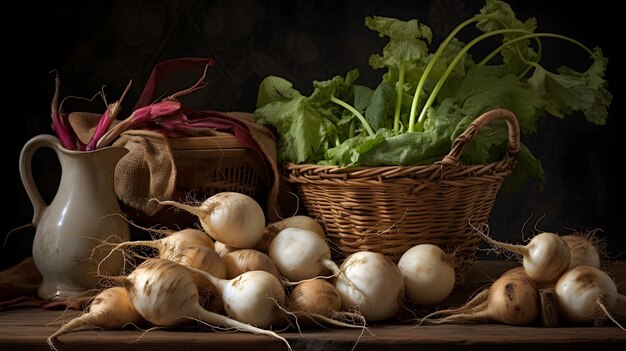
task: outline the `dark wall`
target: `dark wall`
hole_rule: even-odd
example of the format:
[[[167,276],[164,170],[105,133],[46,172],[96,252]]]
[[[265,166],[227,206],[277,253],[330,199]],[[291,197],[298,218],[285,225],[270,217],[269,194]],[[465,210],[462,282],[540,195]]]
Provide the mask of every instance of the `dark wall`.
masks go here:
[[[254,109],[258,84],[267,74],[279,75],[293,82],[296,88],[308,94],[312,80],[323,80],[357,67],[362,71],[361,83],[376,84],[381,72],[371,70],[366,62],[370,54],[380,51],[385,42],[363,26],[364,16],[377,15],[407,19],[416,18],[432,27],[436,43],[454,26],[477,11],[483,2],[455,0],[431,1],[333,1],[230,1],[110,1],[58,3],[16,11],[12,14],[29,22],[25,25],[7,28],[6,32],[21,49],[15,50],[9,70],[19,69],[17,78],[7,82],[15,97],[28,98],[13,114],[17,129],[9,134],[5,151],[8,177],[6,199],[10,201],[0,238],[10,229],[30,222],[33,211],[19,179],[18,160],[21,147],[29,138],[42,133],[50,133],[49,105],[53,90],[53,77],[49,72],[54,69],[61,74],[63,95],[91,96],[105,85],[111,99],[117,97],[129,79],[134,79],[134,86],[126,100],[135,102],[153,65],[166,59],[185,56],[208,56],[217,60],[218,66],[211,69],[209,83],[200,103],[205,109],[250,111]],[[509,2],[521,18],[537,17],[540,31],[558,33],[574,37],[589,46],[600,46],[610,59],[608,78],[614,98],[607,127],[594,127],[577,115],[565,120],[550,118],[535,136],[524,136],[523,140],[543,162],[546,173],[545,184],[529,183],[519,194],[499,196],[491,218],[492,235],[503,240],[520,242],[522,229],[527,237],[537,221],[539,229],[567,233],[567,228],[582,230],[597,228],[614,256],[625,250],[624,220],[619,203],[624,186],[619,171],[623,117],[623,55],[620,51],[618,11],[611,1],[595,1],[592,6],[571,5],[569,1],[516,1]],[[34,167],[45,198],[52,199],[59,176],[59,167],[52,153],[41,152],[35,159]],[[546,41],[545,61],[549,65],[565,64],[582,69],[588,61],[583,52],[569,45]],[[3,268],[29,254],[33,231],[26,229],[10,236],[0,254]],[[104,111],[103,102],[84,104],[73,100],[64,105],[67,111],[81,110]],[[26,66],[26,58],[36,61]]]

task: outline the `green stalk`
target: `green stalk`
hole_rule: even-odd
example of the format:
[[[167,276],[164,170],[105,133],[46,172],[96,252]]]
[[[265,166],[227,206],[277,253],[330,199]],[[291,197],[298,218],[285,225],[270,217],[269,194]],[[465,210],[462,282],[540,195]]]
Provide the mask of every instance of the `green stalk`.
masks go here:
[[[569,37],[551,33],[534,33],[527,35],[521,36],[504,43],[497,48],[493,51],[476,65],[480,67],[483,66],[487,63],[508,46],[524,40],[543,37],[554,38],[565,40],[571,42],[580,47],[591,55],[593,55],[593,51],[591,50],[583,44]],[[526,62],[527,62],[521,55],[519,56]]]
[[[355,126],[355,121],[351,119],[349,127],[348,139],[352,138],[354,136]]]
[[[440,90],[450,74],[458,63],[469,50],[472,47],[481,41],[492,36],[509,33],[523,33],[528,34],[528,31],[515,29],[501,29],[482,34],[474,39],[463,47],[448,66],[446,70],[433,89],[428,99],[422,109],[418,119],[419,128],[419,132],[424,121],[427,111],[433,104]]]
[[[400,115],[401,103],[404,90],[403,87],[404,83],[405,69],[405,61],[401,61],[399,69],[399,78],[397,84],[397,93],[395,110],[394,117],[394,132],[398,133],[399,129]]]
[[[408,132],[413,132],[414,130],[415,118],[419,101],[419,97],[427,78],[435,63],[441,55],[445,48],[449,43],[463,28],[472,23],[478,21],[486,16],[477,15],[458,25],[445,39],[440,45],[427,65],[418,83],[412,102],[408,126]]]
[[[374,136],[375,134],[365,118],[364,118],[362,114],[352,106],[341,100],[333,96],[331,96],[330,101],[331,101],[345,108],[354,114],[360,121],[363,125],[369,136]]]

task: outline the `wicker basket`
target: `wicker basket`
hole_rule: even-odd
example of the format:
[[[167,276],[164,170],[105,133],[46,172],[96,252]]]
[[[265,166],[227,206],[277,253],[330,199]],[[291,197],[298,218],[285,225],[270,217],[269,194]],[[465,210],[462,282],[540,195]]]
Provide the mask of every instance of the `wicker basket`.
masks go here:
[[[480,238],[470,225],[469,220],[476,225],[487,222],[500,187],[515,165],[515,157],[519,149],[519,126],[515,115],[508,110],[498,109],[479,116],[453,143],[451,151],[441,161],[425,166],[390,166],[345,168],[330,166],[287,164],[283,170],[287,181],[294,184],[302,201],[310,215],[317,218],[323,226],[338,258],[360,251],[366,250],[380,252],[396,262],[408,248],[421,243],[436,244],[455,256],[455,266],[458,279],[462,279],[467,269],[473,265]],[[479,165],[462,165],[459,160],[464,149],[485,124],[498,119],[506,121],[509,131],[508,150],[500,161]]]
[[[258,156],[254,156],[250,149],[239,143],[235,137],[231,135],[218,136],[192,137],[170,139],[169,143],[177,170],[176,184],[172,199],[180,202],[197,201],[201,202],[205,199],[217,193],[226,191],[243,193],[252,197],[264,208],[267,202],[268,192],[271,186],[271,177],[264,168],[262,161]],[[154,225],[165,226],[173,229],[178,228],[190,227],[197,221],[196,217],[184,211],[161,210],[154,215],[150,216],[124,205],[124,210],[132,220],[145,226]]]

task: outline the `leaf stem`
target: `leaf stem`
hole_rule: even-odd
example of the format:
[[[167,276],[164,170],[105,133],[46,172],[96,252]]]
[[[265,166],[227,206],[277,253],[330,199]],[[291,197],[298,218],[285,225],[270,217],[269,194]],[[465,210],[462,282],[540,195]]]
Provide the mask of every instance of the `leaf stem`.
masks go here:
[[[367,121],[361,113],[352,106],[341,100],[333,96],[331,96],[330,101],[331,101],[345,108],[354,114],[360,121],[363,125],[369,136],[374,136],[375,134]]]

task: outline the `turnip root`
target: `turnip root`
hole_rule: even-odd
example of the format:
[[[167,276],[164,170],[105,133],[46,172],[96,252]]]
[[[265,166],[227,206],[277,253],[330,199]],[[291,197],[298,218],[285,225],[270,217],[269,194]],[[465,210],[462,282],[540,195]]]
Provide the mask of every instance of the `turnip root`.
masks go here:
[[[404,283],[407,296],[409,300],[416,304],[435,305],[440,303],[447,298],[454,288],[455,282],[455,271],[452,261],[445,252],[436,245],[428,244],[419,244],[411,248],[404,253],[398,262],[398,266],[404,278]]]
[[[145,261],[141,264],[127,277],[116,277],[115,279],[122,282],[127,291],[130,298],[137,311],[148,321],[158,326],[168,327],[187,323],[196,320],[212,325],[225,327],[273,337],[285,342],[291,351],[289,343],[284,338],[273,332],[256,327],[203,309],[199,303],[198,290],[190,270],[198,272],[209,277],[207,273],[183,266],[177,263],[163,259],[153,258]],[[241,303],[246,301],[237,301]]]
[[[262,252],[251,249],[242,249],[230,253],[224,256],[223,259],[227,272],[226,279],[232,279],[248,271],[260,270],[268,272],[277,277],[279,277],[279,273],[275,264],[271,258]]]
[[[227,277],[227,268],[224,261],[215,251],[208,247],[198,246],[189,246],[171,254],[167,259],[185,266],[196,268],[214,276],[223,279]]]
[[[263,210],[257,202],[252,198],[244,194],[233,192],[222,192],[214,195],[205,200],[200,206],[196,207],[184,204],[174,201],[159,201],[159,205],[171,205],[177,207],[197,216],[204,230],[215,240],[236,248],[252,248],[261,238],[265,225],[265,218]]]
[[[302,280],[316,278],[324,271],[328,269],[336,273],[340,270],[331,259],[330,249],[326,241],[315,232],[306,229],[294,228],[286,228],[276,235],[271,244],[269,250],[269,255],[276,265],[281,274],[291,282],[297,282]]]
[[[399,268],[388,258],[379,253],[365,251],[352,254],[344,261],[336,278],[335,286],[340,294],[342,302],[342,310],[354,309],[363,315],[367,322],[378,321],[394,317],[403,304],[405,291],[402,274]]]
[[[341,312],[341,298],[336,288],[330,283],[323,279],[313,279],[298,283],[289,295],[287,310],[297,317],[307,317],[313,320],[324,323],[343,327],[356,328],[363,328],[365,325],[365,319],[360,314],[351,312]],[[358,325],[343,322],[342,320],[361,321]]]
[[[204,231],[196,229],[184,229],[179,231],[169,233],[163,238],[154,240],[132,241],[123,242],[116,245],[111,251],[111,253],[124,248],[140,246],[145,246],[154,248],[159,251],[159,258],[168,259],[175,254],[188,247],[206,247],[214,250],[214,244],[212,240]]]
[[[191,267],[205,272],[219,278],[226,278],[227,274],[227,269],[225,263],[219,255],[213,250],[207,247],[190,246],[170,256],[170,260],[178,263],[184,266]],[[192,274],[198,288],[201,306],[209,311],[220,312],[223,310],[221,296],[214,285],[203,277],[194,272]]]
[[[593,267],[585,266],[577,266],[568,270],[557,282],[555,288],[559,309],[565,318],[573,322],[582,323],[597,322],[606,316],[622,329],[624,329],[612,316],[610,312],[616,304],[618,297],[617,289],[615,284],[608,274],[601,270]]]
[[[569,269],[579,265],[583,266],[588,266],[596,268],[600,268],[600,255],[598,250],[592,241],[583,235],[575,234],[567,235],[561,237],[569,247],[571,255]]]
[[[127,325],[141,322],[142,318],[133,305],[126,290],[121,287],[113,287],[102,291],[92,300],[86,312],[65,324],[56,332],[49,337],[47,341],[51,348],[56,349],[52,342],[61,335],[69,332],[96,328],[119,329]]]
[[[223,257],[229,253],[239,250],[238,248],[235,248],[218,241],[215,241],[214,245],[215,247],[215,251],[222,257]]]
[[[507,272],[495,281],[489,288],[484,290],[463,306],[434,312],[421,319],[426,322],[435,324],[456,323],[471,323],[492,321],[512,325],[527,325],[537,320],[540,308],[538,290],[536,284],[520,266]],[[439,315],[446,315],[439,319],[431,319]]]
[[[499,242],[493,239],[485,233],[478,231],[484,240],[499,249],[503,249],[522,256],[523,258],[523,266],[529,277],[539,284],[550,284],[556,282],[559,278],[569,267],[571,255],[567,244],[561,237],[554,233],[544,232],[533,237],[527,245],[517,245]]]
[[[306,229],[316,233],[325,239],[325,234],[323,229],[319,223],[311,217],[302,215],[298,215],[289,217],[273,223],[268,224],[265,228],[261,240],[255,245],[255,249],[266,253],[269,249],[271,242],[278,233],[287,228],[293,228]]]
[[[241,322],[252,324],[260,328],[268,327],[277,322],[281,317],[280,310],[285,304],[285,292],[282,284],[278,278],[270,273],[263,271],[252,271],[246,272],[231,280],[226,280],[217,278],[198,270],[194,270],[202,275],[215,286],[221,293],[225,311],[228,316]]]

